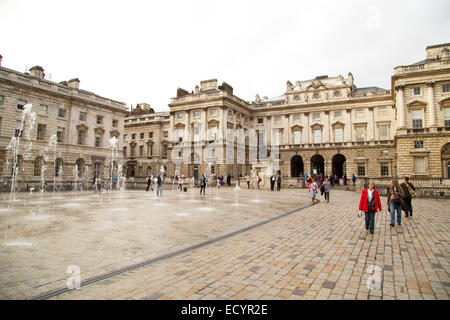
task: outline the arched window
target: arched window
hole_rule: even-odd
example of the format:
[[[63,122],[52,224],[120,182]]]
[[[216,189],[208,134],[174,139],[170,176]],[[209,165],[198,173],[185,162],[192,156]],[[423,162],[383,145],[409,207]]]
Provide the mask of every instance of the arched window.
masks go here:
[[[78,178],[79,177],[81,178],[83,176],[85,168],[85,161],[81,158],[76,161],[77,171]]]
[[[41,171],[43,163],[43,159],[42,157],[38,157],[35,159],[34,168],[34,176],[41,176]]]
[[[61,158],[57,158],[59,159],[56,159],[55,164],[54,173],[55,177],[60,177],[58,176],[62,175],[63,160]]]

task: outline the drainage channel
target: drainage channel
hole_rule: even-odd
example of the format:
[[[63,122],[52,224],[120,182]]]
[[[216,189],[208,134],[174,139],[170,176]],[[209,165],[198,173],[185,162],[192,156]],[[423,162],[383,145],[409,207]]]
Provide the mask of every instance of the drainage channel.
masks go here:
[[[105,274],[92,277],[81,282],[80,288],[105,280],[124,273],[150,265],[196,249],[224,240],[245,232],[290,215],[308,208],[320,203],[320,200],[316,200],[314,204],[309,204],[299,208],[290,211],[278,216],[274,217],[244,228],[204,242],[185,248],[151,259],[144,261],[140,263],[122,268]],[[46,300],[71,291],[74,289],[63,288],[51,291],[32,298],[29,300]]]

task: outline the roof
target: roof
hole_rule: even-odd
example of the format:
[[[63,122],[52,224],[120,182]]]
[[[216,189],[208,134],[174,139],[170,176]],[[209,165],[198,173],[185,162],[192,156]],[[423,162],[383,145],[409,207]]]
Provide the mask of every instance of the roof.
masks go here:
[[[378,91],[385,91],[387,90],[379,87],[373,86],[370,87],[356,88],[354,92],[357,93],[362,93]]]

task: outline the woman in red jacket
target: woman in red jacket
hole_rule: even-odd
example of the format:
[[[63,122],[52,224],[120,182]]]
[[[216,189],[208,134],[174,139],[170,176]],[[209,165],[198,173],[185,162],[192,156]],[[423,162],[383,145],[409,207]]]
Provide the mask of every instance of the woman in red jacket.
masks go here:
[[[364,189],[360,200],[359,209],[365,212],[365,226],[366,230],[370,229],[370,233],[373,234],[374,232],[375,217],[375,213],[382,210],[381,203],[378,191],[375,188],[374,182],[370,180],[368,188]]]

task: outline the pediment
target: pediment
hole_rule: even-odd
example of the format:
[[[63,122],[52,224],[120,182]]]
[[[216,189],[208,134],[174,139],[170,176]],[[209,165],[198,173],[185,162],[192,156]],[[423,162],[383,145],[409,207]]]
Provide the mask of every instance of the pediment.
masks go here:
[[[330,125],[333,127],[344,127],[345,125],[345,124],[339,121],[336,121]]]
[[[211,119],[208,121],[208,125],[219,125],[219,121],[216,119]]]
[[[117,138],[119,138],[120,134],[121,133],[117,130],[111,130],[110,133],[110,137],[114,137],[115,136]]]
[[[76,126],[77,130],[84,130],[86,131],[90,128],[83,123],[81,123]]]
[[[100,134],[103,135],[105,131],[102,127],[96,127],[94,130],[94,131],[96,134]]]
[[[176,129],[180,129],[185,128],[185,124],[183,123],[177,123],[175,126]]]
[[[415,100],[407,104],[408,107],[415,106],[425,106],[428,104],[424,102],[419,100]]]
[[[450,106],[450,97],[444,99],[440,101],[439,102],[439,106],[440,104],[441,108],[444,106]]]
[[[312,129],[317,128],[323,128],[324,126],[322,124],[318,123],[313,123],[311,126],[311,128],[314,128]]]
[[[302,130],[303,128],[303,127],[297,124],[292,126],[291,125],[291,130]]]

